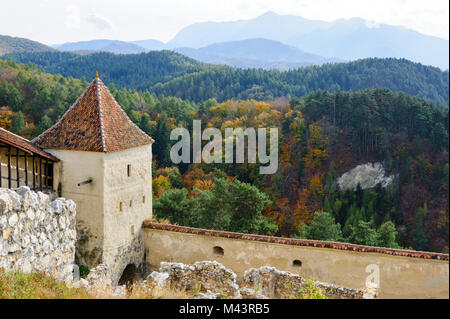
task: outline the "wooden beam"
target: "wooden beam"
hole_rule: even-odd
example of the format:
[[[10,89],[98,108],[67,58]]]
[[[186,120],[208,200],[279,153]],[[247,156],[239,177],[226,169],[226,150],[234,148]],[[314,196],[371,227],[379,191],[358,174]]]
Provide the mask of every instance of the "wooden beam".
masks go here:
[[[20,179],[19,162],[19,150],[20,149],[16,148],[16,170],[17,184],[17,188],[21,187],[20,186]]]
[[[23,158],[26,156],[24,155],[18,155],[12,154],[11,157],[13,158],[20,157],[18,158]],[[25,154],[27,154],[26,152]]]
[[[42,192],[42,159],[43,158],[39,157],[39,187]]]
[[[46,190],[48,187],[48,163],[47,159],[45,159],[44,166],[44,171],[45,177],[44,182],[45,182],[44,184]]]
[[[2,172],[1,157],[1,151],[0,154],[0,189],[2,186],[2,180],[3,180],[2,176]]]
[[[9,146],[8,151],[8,188],[11,188],[11,146]]]
[[[28,186],[28,162],[27,153],[25,153],[25,185]]]
[[[36,187],[36,182],[35,167],[35,157],[33,153],[32,159],[32,163],[33,179],[33,189],[37,188]]]
[[[11,178],[11,182],[12,181],[16,182],[17,180],[15,178]],[[3,176],[2,179],[9,180],[8,177]]]

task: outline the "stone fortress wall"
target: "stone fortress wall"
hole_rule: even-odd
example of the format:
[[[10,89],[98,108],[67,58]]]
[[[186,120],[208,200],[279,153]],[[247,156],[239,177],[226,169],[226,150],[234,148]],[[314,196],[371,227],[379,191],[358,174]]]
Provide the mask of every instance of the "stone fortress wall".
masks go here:
[[[284,238],[199,229],[144,221],[142,228],[137,228],[135,235],[140,240],[135,240],[128,248],[139,253],[139,259],[132,258],[125,263],[133,263],[136,269],[144,260],[149,271],[158,269],[162,262],[178,262],[189,264],[207,260],[219,262],[237,274],[238,278],[242,279],[247,269],[269,266],[298,275],[306,279],[311,278],[334,285],[358,290],[365,287],[368,276],[379,277],[378,298],[449,298],[449,254],[422,252],[309,240]],[[26,273],[38,271],[47,273],[60,280],[72,280],[72,273],[75,262],[75,249],[77,239],[76,222],[76,204],[71,200],[57,198],[52,201],[50,196],[40,192],[31,191],[28,187],[23,186],[15,190],[0,189],[0,267],[8,271],[16,269]],[[122,263],[114,262],[123,269]],[[115,275],[113,281],[118,282]]]
[[[162,262],[180,262],[186,264],[193,264],[198,261],[215,260],[219,262],[242,278],[247,269],[269,266],[308,278],[352,289],[366,288],[366,279],[379,277],[378,298],[449,298],[449,254],[412,251],[339,243],[310,240],[283,238],[200,229],[180,226],[161,224],[145,221],[143,225],[143,238],[146,251],[146,261],[148,268],[156,270]]]
[[[76,232],[75,226],[76,206],[73,201],[60,198],[51,201],[50,196],[41,192],[30,191],[28,187],[22,186],[15,191],[10,189],[0,188],[0,267],[8,271],[18,270],[25,273],[36,272],[44,272],[51,275],[57,279],[66,281],[72,280],[72,276],[75,254]]]

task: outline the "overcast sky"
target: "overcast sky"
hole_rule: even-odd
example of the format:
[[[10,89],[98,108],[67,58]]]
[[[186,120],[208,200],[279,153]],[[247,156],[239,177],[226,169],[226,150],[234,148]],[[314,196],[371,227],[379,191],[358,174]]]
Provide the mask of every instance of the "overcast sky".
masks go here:
[[[137,40],[154,38],[166,42],[184,27],[195,22],[214,21],[227,21],[253,18],[270,10],[280,14],[289,14],[311,19],[330,21],[341,18],[359,17],[381,23],[404,26],[422,33],[449,39],[449,0],[182,0],[26,0],[0,0],[0,34],[23,37],[49,44],[97,39]]]

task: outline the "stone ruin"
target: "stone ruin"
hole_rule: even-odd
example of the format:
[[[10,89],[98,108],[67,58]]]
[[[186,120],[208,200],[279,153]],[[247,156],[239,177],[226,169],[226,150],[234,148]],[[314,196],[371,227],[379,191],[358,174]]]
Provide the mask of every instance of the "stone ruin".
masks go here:
[[[158,286],[189,291],[199,291],[193,298],[217,299],[222,298],[244,299],[301,298],[303,290],[307,287],[309,282],[299,275],[285,271],[281,271],[273,267],[265,266],[257,269],[251,268],[244,273],[242,281],[238,282],[236,274],[216,261],[203,261],[188,265],[180,263],[162,262],[158,272],[153,271],[142,284],[150,286]],[[310,281],[321,290],[325,297],[331,299],[372,299],[376,298],[377,290],[373,287],[357,289],[350,289],[316,281]]]
[[[73,282],[73,267],[75,260],[76,230],[75,226],[76,206],[73,201],[60,198],[51,201],[50,196],[40,192],[33,192],[28,187],[22,186],[16,190],[0,189],[0,267],[7,271],[18,270],[25,273],[36,272],[43,272],[51,275],[58,280],[64,280],[69,286],[86,288],[92,296],[105,296],[105,292],[111,298],[126,298],[126,285],[114,285],[111,274],[113,270],[103,264],[91,269],[87,278]],[[192,265],[170,262],[162,262],[159,271],[154,271],[143,281],[135,281],[134,284],[143,287],[153,287],[157,286],[177,290],[195,292],[193,298],[203,298],[210,299],[229,298],[236,299],[299,298],[309,282],[298,275],[267,266],[256,269],[252,268],[245,272],[243,277],[240,281],[234,272],[216,261],[199,261]],[[370,288],[356,290],[314,281],[314,285],[321,289],[326,298],[363,299],[376,297],[376,289]]]

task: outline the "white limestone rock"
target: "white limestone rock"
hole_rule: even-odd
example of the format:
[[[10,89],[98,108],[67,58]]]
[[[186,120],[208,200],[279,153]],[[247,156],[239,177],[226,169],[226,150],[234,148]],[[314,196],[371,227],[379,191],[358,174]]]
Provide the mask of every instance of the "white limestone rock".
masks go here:
[[[25,272],[41,271],[50,274],[59,280],[71,279],[75,255],[76,232],[75,227],[76,206],[73,202],[61,198],[55,203],[50,201],[49,196],[41,192],[36,193],[27,187],[23,186],[15,190],[0,188],[0,267],[7,271],[14,270]]]
[[[356,189],[359,182],[362,189],[368,189],[376,187],[379,183],[384,188],[390,185],[396,176],[394,175],[387,176],[384,168],[381,163],[377,162],[378,163],[368,163],[356,166],[356,167],[345,173],[340,177],[338,178],[337,183],[341,190]]]

